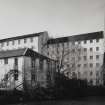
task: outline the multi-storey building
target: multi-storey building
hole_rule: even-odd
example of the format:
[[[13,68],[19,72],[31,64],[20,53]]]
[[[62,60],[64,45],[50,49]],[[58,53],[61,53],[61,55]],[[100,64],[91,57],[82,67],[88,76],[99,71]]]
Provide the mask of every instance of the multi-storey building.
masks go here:
[[[53,85],[54,81],[54,72],[56,69],[56,63],[54,60],[47,58],[49,57],[44,56],[41,54],[39,53],[42,53],[42,48],[45,54],[46,50],[46,43],[48,39],[48,33],[46,32],[41,32],[39,33],[31,34],[20,36],[10,38],[2,39],[0,41],[0,88],[7,89],[19,88],[21,86],[22,91],[25,87],[30,88],[35,88],[35,85],[38,84],[38,85],[46,87],[47,85]],[[48,83],[49,81],[49,84]]]
[[[56,67],[56,63],[55,61],[48,58],[47,57],[40,54],[28,48],[22,48],[24,49],[19,49],[4,51],[0,51],[0,89],[14,89],[14,88],[22,90],[26,90],[35,89],[39,84],[42,87],[47,87],[48,85],[53,86],[54,84],[54,79]]]
[[[66,76],[70,78],[85,79],[89,82],[88,83],[95,85],[102,85],[103,83],[103,71],[102,67],[103,65],[104,47],[104,38],[103,33],[101,30],[100,32],[96,32],[84,34],[58,38],[53,39],[49,39],[48,34],[47,32],[41,32],[39,33],[26,35],[9,38],[0,40],[0,48],[1,52],[9,51],[10,53],[10,50],[16,50],[26,48],[31,48],[32,50],[47,56],[49,58],[54,59],[58,61],[58,68],[60,68],[60,72],[65,74]],[[4,61],[2,61],[6,63],[6,61],[3,57]],[[55,65],[50,65],[50,67],[53,67]],[[5,66],[2,67],[5,68]],[[5,57],[6,59],[6,54]]]
[[[87,33],[85,34],[77,35],[66,37],[57,38],[53,39],[49,39],[48,42],[48,46],[47,44],[48,51],[47,56],[51,58],[55,59],[59,61],[59,65],[61,66],[61,72],[62,72],[67,76],[70,78],[74,78],[85,79],[89,82],[88,83],[95,85],[102,85],[103,83],[103,73],[102,69],[104,52],[104,39],[103,32],[101,31],[99,32]]]
[[[10,50],[24,48],[30,48],[35,51],[40,52],[42,47],[46,42],[46,41],[48,38],[48,34],[45,30],[45,32],[43,32],[32,34],[25,35],[14,37],[4,39],[0,40],[0,51],[5,50]]]

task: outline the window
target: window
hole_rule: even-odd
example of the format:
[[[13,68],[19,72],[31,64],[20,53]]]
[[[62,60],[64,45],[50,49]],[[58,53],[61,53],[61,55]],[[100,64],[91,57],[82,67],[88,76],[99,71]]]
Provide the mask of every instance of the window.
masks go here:
[[[4,64],[8,64],[8,58],[5,58],[4,60]]]
[[[47,53],[49,57],[49,52],[47,52]]]
[[[34,46],[32,46],[31,48],[33,51],[34,47]]]
[[[15,65],[18,65],[18,58],[15,58],[14,61]]]
[[[90,59],[93,59],[93,56],[90,56]]]
[[[45,62],[41,59],[39,62],[40,64],[40,69],[42,72],[43,68],[43,62]]]
[[[92,70],[90,73],[90,76],[94,75],[93,74]]]
[[[69,42],[67,42],[67,47],[69,47]]]
[[[68,63],[67,65],[68,69],[70,66]]]
[[[88,51],[87,50],[87,48],[84,48],[84,52]]]
[[[57,45],[57,48],[59,48],[59,42]]]
[[[81,60],[81,57],[78,57],[78,60]]]
[[[7,45],[8,47],[9,43],[7,40]]]
[[[99,59],[99,55],[96,55],[96,59]]]
[[[75,49],[72,49],[72,53],[75,53]]]
[[[63,42],[62,44],[63,48],[65,44]]]
[[[84,71],[83,75],[84,73],[85,77],[87,75],[87,71]]]
[[[80,40],[79,42],[78,40],[78,44],[81,44]]]
[[[97,71],[96,74],[96,76],[99,76],[99,71]]]
[[[79,73],[78,71],[78,77],[82,76],[81,75],[80,71]]]
[[[88,41],[84,40],[84,44],[88,43],[86,42]]]
[[[101,65],[98,63],[96,63],[96,67],[99,67]]]
[[[91,47],[90,49],[91,53],[93,50]]]
[[[84,64],[84,67],[87,67],[87,64]]]
[[[59,52],[59,48],[57,46],[57,55]]]
[[[2,48],[4,46],[4,42],[2,42],[1,45]]]
[[[96,51],[99,51],[99,47],[96,47]]]
[[[96,39],[96,42],[99,42],[99,39]]]
[[[93,40],[91,38],[90,43],[93,43]]]
[[[20,38],[18,41],[18,44],[20,44]]]
[[[72,61],[75,61],[75,57],[72,57]]]
[[[75,42],[72,42],[72,45],[75,45]]]
[[[12,42],[12,45],[14,45],[14,39]]]
[[[91,62],[90,65],[91,69],[93,66],[93,64]]]
[[[87,61],[87,57],[85,56],[83,56],[85,61],[86,59]]]
[[[64,49],[64,43],[61,43],[61,45]]]
[[[78,52],[81,52],[81,49],[78,49]]]
[[[67,57],[67,61],[69,61],[69,57]]]
[[[32,68],[35,68],[35,59],[32,58],[31,62]]]
[[[27,41],[26,37],[24,40],[24,43],[28,42]]]
[[[78,67],[81,67],[81,64],[78,64]]]
[[[49,45],[47,43],[47,48],[49,48]]]
[[[35,76],[36,75],[32,74],[32,80],[35,81]]]
[[[93,85],[93,80],[90,80],[90,85]]]
[[[30,41],[33,42],[33,37],[32,38],[31,36]]]
[[[97,79],[96,82],[97,86],[99,83],[99,79]]]

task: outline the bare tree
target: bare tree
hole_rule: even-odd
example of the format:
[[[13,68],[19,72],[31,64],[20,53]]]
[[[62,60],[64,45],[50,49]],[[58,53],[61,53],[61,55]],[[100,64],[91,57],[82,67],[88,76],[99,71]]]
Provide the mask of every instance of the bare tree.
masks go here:
[[[84,49],[82,49],[80,44],[75,44],[75,41],[70,42],[70,41],[63,43],[58,43],[50,46],[52,46],[50,49],[49,53],[51,53],[51,58],[52,58],[58,61],[57,70],[58,73],[63,73],[72,78],[76,78],[77,77],[75,71],[77,70],[77,66],[79,65],[77,65],[80,59],[79,59],[82,53],[82,50]],[[54,49],[53,50],[53,51],[50,50]]]

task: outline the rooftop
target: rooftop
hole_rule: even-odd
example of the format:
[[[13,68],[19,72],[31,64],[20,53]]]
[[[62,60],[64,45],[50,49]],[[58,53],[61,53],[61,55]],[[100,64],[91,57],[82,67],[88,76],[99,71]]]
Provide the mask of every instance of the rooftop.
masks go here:
[[[0,58],[8,58],[13,57],[22,56],[24,53],[26,49],[26,48],[22,49],[18,49],[12,50],[0,51]]]
[[[51,39],[48,40],[48,44],[52,44],[65,42],[72,41],[78,41],[87,40],[94,39],[103,38],[104,36],[103,35],[103,31],[99,31],[97,32],[87,33],[83,34],[70,36],[66,37],[63,37]]]
[[[9,38],[1,39],[0,42],[8,41],[20,39],[31,37],[37,37],[43,34],[43,33],[47,33],[46,32],[45,30],[44,32],[42,32],[30,34],[18,36]]]
[[[39,52],[36,52],[28,48],[22,48],[22,49],[8,50],[4,51],[0,51],[0,59],[8,58],[15,57],[26,56],[33,57],[37,57],[35,58],[39,57],[38,58],[46,59],[50,59],[51,61],[51,59],[38,53]]]

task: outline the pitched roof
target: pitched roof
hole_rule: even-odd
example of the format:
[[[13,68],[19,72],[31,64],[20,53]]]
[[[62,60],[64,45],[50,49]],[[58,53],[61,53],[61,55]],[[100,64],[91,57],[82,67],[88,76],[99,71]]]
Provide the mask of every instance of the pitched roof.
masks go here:
[[[12,50],[0,51],[0,59],[4,58],[8,58],[13,57],[22,56],[24,53],[26,49],[25,47],[24,49],[20,49]]]
[[[8,41],[21,39],[31,37],[37,37],[41,35],[47,31],[43,31],[45,32],[36,33],[30,34],[19,36],[9,38],[3,39],[0,40],[0,42]]]
[[[45,59],[54,60],[49,58],[45,56],[44,57],[41,53],[40,55],[39,53],[32,50],[28,48],[24,48],[22,49],[8,50],[4,51],[0,51],[0,59],[7,58],[15,57],[24,56],[35,57],[38,58],[36,57],[43,59]]]
[[[85,33],[86,34],[75,35],[66,37],[62,37],[53,39],[49,39],[47,43],[50,44],[59,43],[71,41],[78,41],[87,40],[94,39],[103,38],[104,36],[103,35],[103,31],[99,31],[99,32]]]

